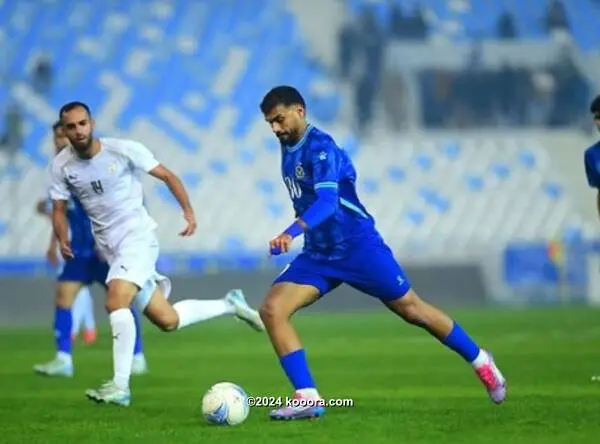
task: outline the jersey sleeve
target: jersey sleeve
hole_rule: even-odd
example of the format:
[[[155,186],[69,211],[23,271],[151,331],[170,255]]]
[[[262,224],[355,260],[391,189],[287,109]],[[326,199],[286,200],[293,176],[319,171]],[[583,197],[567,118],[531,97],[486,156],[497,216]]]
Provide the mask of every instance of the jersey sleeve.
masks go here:
[[[600,175],[598,171],[598,167],[592,151],[589,150],[585,152],[585,168],[588,185],[593,188],[597,188],[600,189]]]
[[[67,186],[67,182],[62,169],[60,165],[53,161],[50,168],[50,185],[48,191],[49,198],[53,200],[69,200],[71,194]]]
[[[341,163],[341,152],[332,140],[327,140],[315,147],[312,153],[313,176],[314,188],[316,190],[326,188],[330,188],[337,189],[340,175]]]
[[[148,172],[156,168],[160,164],[151,151],[144,145],[140,143],[132,141],[123,144],[123,147],[125,154],[135,168],[143,170],[144,172]]]

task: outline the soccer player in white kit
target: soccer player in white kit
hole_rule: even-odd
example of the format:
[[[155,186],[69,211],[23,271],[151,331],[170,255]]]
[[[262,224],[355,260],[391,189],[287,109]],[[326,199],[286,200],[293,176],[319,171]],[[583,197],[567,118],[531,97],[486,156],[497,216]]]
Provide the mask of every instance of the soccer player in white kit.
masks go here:
[[[71,102],[60,108],[59,117],[71,145],[56,156],[51,166],[52,183],[50,193],[53,205],[52,220],[61,253],[66,260],[74,258],[69,244],[66,205],[71,194],[79,199],[90,219],[98,248],[109,264],[110,268],[106,282],[108,287],[106,304],[113,336],[113,357],[114,377],[98,389],[86,391],[87,397],[95,401],[127,406],[131,403],[130,380],[135,332],[134,320],[129,308],[133,300],[152,323],[165,331],[173,331],[217,316],[231,314],[245,321],[257,331],[264,331],[264,326],[257,311],[248,306],[241,290],[232,290],[223,299],[209,300],[185,300],[172,304],[167,300],[171,291],[171,284],[168,278],[157,273],[155,266],[159,253],[159,244],[155,230],[157,225],[143,204],[143,188],[138,174],[140,170],[164,182],[180,204],[187,225],[180,236],[192,236],[196,230],[196,219],[186,191],[179,178],[156,160],[154,156],[143,144],[129,140],[93,137],[94,123],[88,106],[80,102]]]

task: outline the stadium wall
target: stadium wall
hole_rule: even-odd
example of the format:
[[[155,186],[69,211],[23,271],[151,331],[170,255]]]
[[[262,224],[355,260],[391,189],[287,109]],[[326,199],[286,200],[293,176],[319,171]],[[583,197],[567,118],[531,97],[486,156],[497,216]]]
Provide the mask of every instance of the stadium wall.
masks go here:
[[[479,268],[473,265],[440,265],[438,266],[407,266],[406,271],[416,290],[429,301],[442,306],[481,306],[486,304],[487,296]],[[36,277],[8,277],[0,278],[0,285],[3,289],[3,295],[0,299],[0,327],[35,325],[50,325],[52,321],[54,290],[54,280],[47,276]],[[173,299],[202,298],[210,299],[220,297],[232,288],[242,288],[250,302],[255,305],[259,304],[277,273],[276,269],[252,273],[234,272],[225,272],[203,275],[184,275],[173,277],[174,290]],[[306,312],[364,310],[381,309],[379,302],[344,285],[310,308]],[[102,313],[104,300],[101,288],[96,285],[93,290],[97,314]],[[99,321],[104,322],[105,317],[98,316]]]

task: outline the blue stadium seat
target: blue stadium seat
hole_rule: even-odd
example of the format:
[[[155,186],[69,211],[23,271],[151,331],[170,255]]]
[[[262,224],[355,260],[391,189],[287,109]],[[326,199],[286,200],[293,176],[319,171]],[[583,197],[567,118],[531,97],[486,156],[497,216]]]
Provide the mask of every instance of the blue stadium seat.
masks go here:
[[[358,139],[340,121],[343,94],[331,82],[327,69],[314,62],[305,46],[299,25],[284,3],[276,0],[205,0],[201,2],[132,0],[127,2],[92,0],[82,5],[64,0],[33,3],[14,0],[0,1],[0,30],[19,55],[0,60],[1,71],[11,78],[27,78],[31,60],[44,51],[51,53],[58,69],[52,91],[45,97],[37,97],[25,80],[17,85],[26,94],[19,99],[26,108],[27,126],[25,148],[15,166],[7,167],[6,159],[0,155],[1,170],[0,195],[29,201],[46,193],[46,165],[52,153],[50,126],[56,118],[56,109],[67,100],[80,99],[89,103],[95,111],[99,131],[140,140],[155,152],[156,156],[182,177],[198,215],[202,235],[184,241],[171,232],[182,223],[178,206],[165,185],[151,180],[146,199],[156,220],[164,251],[182,253],[166,255],[159,265],[169,271],[193,268],[206,271],[222,263],[250,269],[265,266],[252,252],[264,253],[265,242],[286,227],[294,217],[288,193],[280,178],[280,145],[259,113],[258,105],[266,89],[285,80],[304,90],[315,123],[330,130],[357,163],[359,194],[386,237],[394,238],[395,246],[449,243],[454,251],[472,241],[505,242],[510,239],[553,235],[560,224],[567,223],[573,200],[544,158],[540,142],[525,136],[479,138],[458,133],[439,138],[431,135],[397,137],[386,133]],[[545,39],[538,22],[546,1],[520,2],[516,0],[469,1],[470,9],[460,10],[444,0],[397,0],[406,9],[421,3],[437,16],[435,33],[445,33],[454,26],[453,38],[459,40],[480,32],[492,37],[497,13],[507,8],[515,12],[524,35]],[[43,256],[48,234],[48,223],[30,210],[13,214],[5,207],[0,208],[0,256]],[[585,49],[599,46],[600,38],[593,16],[599,10],[588,0],[577,1],[567,5],[571,18],[583,21],[576,29],[576,39]],[[555,218],[511,219],[513,213],[526,209],[548,215],[556,207]],[[384,24],[389,22],[387,2],[380,2],[378,17]],[[7,106],[12,94],[4,85],[0,89],[0,106]],[[366,0],[351,0],[353,9],[357,12]],[[282,265],[290,260],[287,256],[270,262]],[[15,249],[10,241],[16,236],[23,240]],[[231,258],[242,250],[244,257]]]

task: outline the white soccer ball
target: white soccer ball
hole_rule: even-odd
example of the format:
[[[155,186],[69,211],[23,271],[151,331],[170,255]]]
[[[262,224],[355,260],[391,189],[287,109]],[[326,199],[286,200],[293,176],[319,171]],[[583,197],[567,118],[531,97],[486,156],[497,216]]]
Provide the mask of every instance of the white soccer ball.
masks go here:
[[[245,421],[249,413],[249,408],[248,397],[245,391],[239,386],[230,382],[221,382],[212,386],[205,394],[202,400],[202,412],[204,417],[209,423],[217,425],[235,425],[240,424]]]

